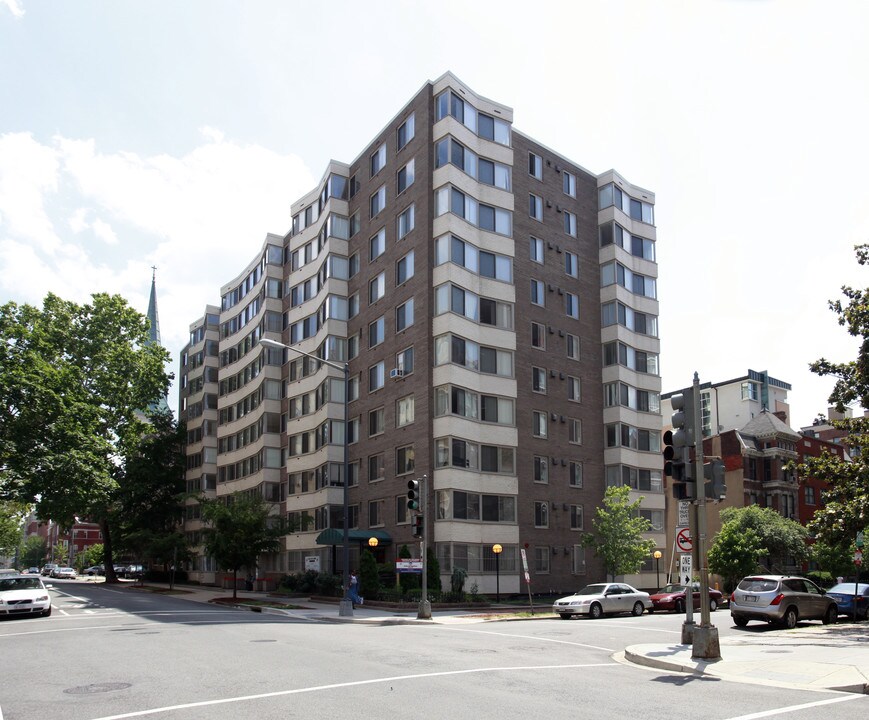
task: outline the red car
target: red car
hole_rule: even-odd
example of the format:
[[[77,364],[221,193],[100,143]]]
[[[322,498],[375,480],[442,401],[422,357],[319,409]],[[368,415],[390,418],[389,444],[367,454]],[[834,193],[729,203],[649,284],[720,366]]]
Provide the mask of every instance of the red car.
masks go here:
[[[679,613],[685,613],[685,604],[686,586],[677,584],[668,584],[656,593],[651,595],[652,607],[647,610],[651,613],[655,611],[671,611]],[[721,603],[722,595],[721,591],[709,588],[709,608],[713,613]],[[693,585],[693,608],[699,610],[700,604],[700,596],[699,585]]]

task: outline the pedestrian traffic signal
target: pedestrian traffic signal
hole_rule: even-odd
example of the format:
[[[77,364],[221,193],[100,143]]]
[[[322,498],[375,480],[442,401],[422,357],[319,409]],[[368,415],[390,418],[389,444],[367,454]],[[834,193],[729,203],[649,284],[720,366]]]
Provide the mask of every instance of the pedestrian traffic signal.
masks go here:
[[[704,464],[704,476],[705,480],[704,489],[706,498],[716,501],[722,500],[726,497],[725,468],[723,461],[719,459],[715,459]]]
[[[407,504],[408,509],[413,510],[420,510],[420,484],[419,480],[413,479],[407,481],[407,485],[408,489],[407,496],[408,499]]]
[[[696,499],[696,488],[690,456],[690,448],[694,442],[693,419],[693,388],[688,388],[670,398],[673,411],[671,419],[672,430],[666,430],[663,436],[664,448],[664,472],[674,480],[672,486],[673,498],[681,500]]]
[[[423,516],[420,514],[413,516],[412,523],[412,531],[413,537],[419,538],[423,538]]]

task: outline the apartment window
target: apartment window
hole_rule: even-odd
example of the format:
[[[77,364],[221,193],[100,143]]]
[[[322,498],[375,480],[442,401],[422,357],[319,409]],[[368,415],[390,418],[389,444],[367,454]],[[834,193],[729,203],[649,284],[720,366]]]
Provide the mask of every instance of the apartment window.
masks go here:
[[[385,324],[384,317],[382,316],[376,320],[369,324],[369,348],[375,347],[384,341],[385,335]]]
[[[533,194],[529,194],[529,215],[538,221],[542,222],[543,218],[543,199],[540,197]]]
[[[354,253],[348,260],[348,278],[353,278],[359,272],[360,268],[360,261],[358,253]]]
[[[397,286],[402,284],[414,276],[414,251],[412,250],[396,262],[396,284]]]
[[[384,433],[384,409],[381,407],[369,412],[369,422],[368,435],[371,437]]]
[[[566,211],[563,213],[564,217],[564,229],[567,234],[573,237],[577,237],[577,227],[576,216],[572,213]]]
[[[376,235],[371,238],[369,244],[370,251],[369,255],[369,259],[373,261],[385,252],[386,248],[386,241],[385,228],[381,228]]]
[[[567,381],[568,400],[575,402],[581,402],[581,386],[580,379],[576,377],[568,376]]]
[[[370,174],[372,178],[383,168],[386,162],[386,147],[384,142],[370,157]]]
[[[532,391],[546,394],[546,368],[532,367]]]
[[[576,177],[570,173],[565,171],[563,174],[563,191],[565,194],[575,198],[576,196]]]
[[[582,423],[580,419],[568,418],[569,442],[572,444],[582,444]]]
[[[360,379],[358,374],[347,379],[349,388],[348,395],[348,403],[358,399],[359,395],[359,387]]]
[[[349,445],[357,442],[359,438],[359,428],[360,422],[358,417],[357,417],[350,420],[347,425],[347,441]]]
[[[385,273],[381,273],[374,278],[369,283],[369,305],[384,297],[385,293]]]
[[[410,347],[396,354],[396,368],[400,371],[402,375],[407,375],[413,372],[414,356],[413,347]]]
[[[414,323],[414,301],[412,297],[410,299],[396,308],[396,332],[402,331]]]
[[[539,456],[533,456],[533,476],[534,482],[543,483],[548,483],[548,458]]]
[[[531,291],[530,296],[531,302],[536,305],[545,306],[545,284],[539,280],[531,279],[530,286]]]
[[[566,334],[565,338],[566,340],[566,354],[569,359],[579,360],[580,356],[580,340],[578,336],[571,334]]]
[[[399,151],[415,136],[415,114],[412,113],[398,129],[397,134],[397,150]]]
[[[408,522],[408,515],[407,500],[406,493],[395,497],[395,520],[396,524],[404,524]]]
[[[583,488],[583,467],[581,462],[577,461],[570,461],[569,466],[569,485],[572,487]]]
[[[386,190],[385,186],[381,186],[375,193],[370,196],[370,217],[373,218],[379,214],[384,209],[386,202]]]
[[[548,574],[550,571],[550,548],[547,546],[535,546],[534,551],[534,570],[536,574]]]
[[[583,530],[583,506],[579,505],[570,505],[570,530]]]
[[[540,438],[547,438],[548,428],[547,418],[548,416],[547,412],[537,411],[533,411],[532,416],[532,424],[533,422],[532,432],[533,436]]]
[[[359,212],[358,211],[352,215],[349,220],[350,227],[349,234],[350,238],[354,237],[358,233],[361,228],[361,221]]]
[[[811,486],[804,486],[804,492],[805,504],[813,506],[816,504],[816,497],[815,488]]]
[[[412,204],[407,208],[398,216],[397,225],[397,236],[400,241],[402,239],[415,228],[415,206]]]
[[[385,475],[385,457],[383,453],[379,453],[368,457],[368,476],[369,482],[375,482],[384,479]]]
[[[565,271],[567,275],[576,278],[578,277],[578,257],[576,254],[569,252],[565,252]]]
[[[384,500],[374,500],[368,502],[369,514],[368,523],[370,528],[381,526],[384,524],[383,515],[383,508]]]
[[[370,367],[368,372],[369,380],[369,392],[373,392],[383,387],[385,382],[384,363],[382,361]]]
[[[539,323],[531,322],[531,344],[533,348],[546,350],[546,330],[545,326]]]
[[[415,418],[415,402],[414,395],[410,395],[396,400],[396,427],[403,427],[413,423]]]
[[[404,192],[414,181],[414,159],[412,159],[398,171],[397,180],[397,194]]]
[[[542,180],[542,158],[535,154],[529,152],[529,174],[537,179]]]
[[[549,528],[549,503],[546,501],[535,501],[534,506],[534,525],[538,528]]]
[[[650,527],[650,531],[655,532],[661,532],[664,527],[664,512],[661,510],[653,510],[640,508],[639,515],[649,521]]]
[[[445,235],[438,238],[435,242],[435,264],[439,266],[445,263],[450,262],[462,267],[473,273],[508,283],[512,283],[512,259],[508,256],[480,250],[474,245],[454,235]]]
[[[411,445],[396,448],[396,475],[408,474],[414,472],[414,446]]]
[[[758,401],[758,384],[751,382],[743,382],[741,386],[741,396],[743,400]]]
[[[579,319],[579,300],[577,296],[569,292],[565,294],[565,311],[567,316],[575,319]]]
[[[582,575],[586,574],[586,562],[585,557],[586,551],[584,546],[580,545],[574,545],[572,551],[572,574]]]
[[[543,240],[534,237],[530,237],[530,257],[532,261],[540,264],[544,264],[544,245]]]

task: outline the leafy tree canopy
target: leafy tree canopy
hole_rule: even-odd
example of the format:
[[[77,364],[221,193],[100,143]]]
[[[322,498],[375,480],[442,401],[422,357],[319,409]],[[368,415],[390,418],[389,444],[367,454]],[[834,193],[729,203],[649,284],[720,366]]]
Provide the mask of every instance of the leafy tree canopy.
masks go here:
[[[725,591],[732,591],[742,577],[754,573],[757,569],[760,556],[764,553],[761,539],[753,529],[740,527],[739,522],[730,522],[724,524],[712,543],[707,555],[710,570],[723,578]]]
[[[824,480],[829,485],[824,494],[824,505],[816,511],[809,528],[819,539],[831,546],[843,547],[851,543],[859,530],[869,529],[869,419],[861,417],[831,423],[847,433],[846,443],[852,450],[853,461],[842,460],[829,454],[816,458],[808,458],[796,468],[800,475]],[[811,371],[821,376],[830,376],[837,379],[829,401],[840,413],[855,403],[869,409],[869,288],[863,290],[842,286],[842,292],[846,300],[829,301],[829,307],[838,317],[838,323],[847,329],[847,333],[860,340],[856,360],[837,363],[822,358],[810,365]],[[869,264],[869,244],[855,247],[858,264],[862,266]]]
[[[21,543],[22,524],[29,508],[23,504],[6,501],[0,501],[0,555],[12,555]]]
[[[630,502],[630,488],[625,486],[607,488],[602,504],[596,511],[592,524],[595,532],[585,536],[584,542],[594,548],[595,554],[603,560],[606,571],[612,581],[618,575],[638,572],[644,561],[648,559],[655,546],[655,542],[641,536],[650,529],[650,522],[639,514],[641,499]]]
[[[807,530],[797,522],[784,517],[772,509],[753,505],[741,508],[731,507],[721,511],[722,526],[730,526],[738,533],[752,532],[757,536],[762,556],[766,556],[767,563],[770,568],[781,568],[791,564],[791,557],[800,563],[807,558],[808,552],[806,541],[808,534]]]
[[[45,538],[33,535],[26,538],[22,544],[19,553],[19,565],[23,568],[36,567],[40,567],[44,564],[47,553],[47,544]]]

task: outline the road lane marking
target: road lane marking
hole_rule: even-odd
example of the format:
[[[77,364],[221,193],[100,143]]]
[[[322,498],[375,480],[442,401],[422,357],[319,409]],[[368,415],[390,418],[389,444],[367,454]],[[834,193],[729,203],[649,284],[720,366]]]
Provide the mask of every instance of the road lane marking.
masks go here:
[[[776,715],[795,712],[830,704],[865,698],[865,695],[853,693],[849,693],[841,696],[828,699],[768,710],[750,714],[725,719],[728,720],[755,720]]]
[[[576,646],[591,649],[599,650],[610,653],[616,652],[615,649],[608,648],[566,640],[508,633],[499,633],[494,631],[478,630],[459,628],[448,628],[456,632],[465,632],[492,635],[509,638],[516,638]]]
[[[583,664],[496,667],[491,667],[444,671],[378,678],[316,686],[227,698],[194,702],[101,717],[93,720],[122,720],[178,710],[212,706],[315,692],[392,682],[482,673],[503,672],[528,672],[528,671],[577,669],[597,667],[619,667],[619,663],[589,663]]]

